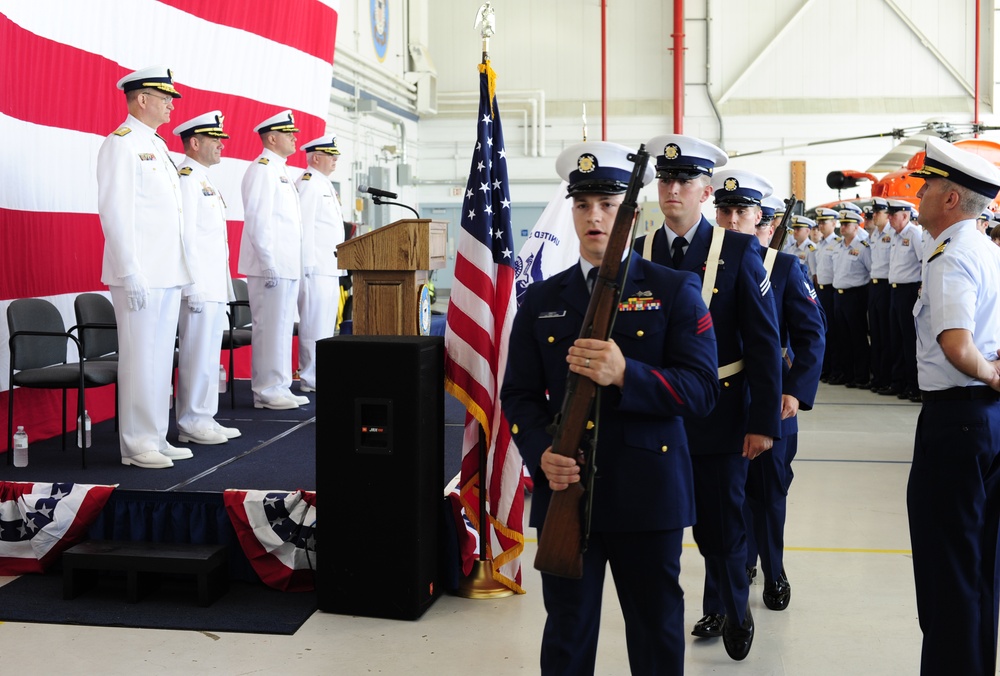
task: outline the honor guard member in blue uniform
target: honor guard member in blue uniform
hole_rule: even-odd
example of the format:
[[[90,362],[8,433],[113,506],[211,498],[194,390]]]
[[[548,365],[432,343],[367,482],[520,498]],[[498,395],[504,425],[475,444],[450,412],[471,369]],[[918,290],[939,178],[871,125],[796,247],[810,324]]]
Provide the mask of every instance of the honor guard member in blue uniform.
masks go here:
[[[835,318],[834,299],[836,295],[833,284],[835,258],[840,249],[841,237],[835,234],[837,223],[837,214],[831,215],[828,210],[817,209],[816,228],[822,238],[817,246],[815,287],[827,320],[827,329],[825,339],[825,352],[821,380],[833,384],[844,384],[844,379],[840,369],[840,349]]]
[[[227,301],[235,299],[230,273],[225,201],[209,176],[209,168],[220,162],[225,139],[230,137],[224,132],[222,111],[215,110],[189,120],[177,126],[172,133],[182,139],[186,156],[178,171],[185,217],[184,240],[193,281],[183,292],[179,321],[177,403],[175,411],[179,441],[208,445],[219,444],[240,436],[239,429],[220,426],[215,420],[219,402],[219,352],[224,328],[227,323]]]
[[[754,577],[759,553],[765,580],[763,595],[764,605],[773,610],[784,610],[790,602],[791,590],[783,565],[783,535],[788,491],[792,478],[791,462],[797,452],[797,414],[799,410],[811,410],[818,386],[824,348],[825,319],[814,290],[795,256],[767,248],[774,233],[774,223],[756,215],[757,209],[744,203],[751,188],[766,193],[772,189],[766,179],[750,173],[724,170],[716,173],[713,183],[718,222],[733,230],[756,236],[760,243],[764,266],[772,283],[784,356],[782,367],[782,435],[774,443],[770,452],[761,454],[749,464],[744,515],[748,528],[747,579]],[[727,191],[725,187],[730,174],[738,174],[743,194]],[[734,206],[739,208],[739,218],[731,217]]]
[[[299,284],[302,272],[302,231],[299,197],[286,168],[286,158],[296,151],[296,129],[291,110],[286,110],[263,121],[255,127],[264,148],[262,154],[248,166],[241,185],[245,216],[238,271],[246,276],[252,317],[252,363],[251,384],[255,407],[280,410],[297,408],[309,402],[307,397],[295,395],[290,391],[292,350],[291,346]]]
[[[867,317],[868,293],[871,277],[871,250],[868,242],[857,237],[863,222],[863,215],[843,209],[840,213],[839,221],[842,235],[841,250],[835,258],[834,271],[834,287],[836,291],[834,304],[835,320],[838,324],[838,339],[843,343],[838,353],[841,360],[841,371],[844,375],[843,384],[849,388],[870,388],[870,348]]]
[[[122,464],[146,468],[171,468],[173,461],[193,457],[190,450],[171,446],[167,441],[174,346],[182,288],[192,282],[183,240],[184,218],[178,170],[156,128],[170,121],[174,98],[182,96],[174,87],[170,69],[152,66],[129,74],[116,84],[125,94],[129,117],[102,143],[97,159],[98,209],[105,240],[101,282],[109,286],[116,317],[119,348],[118,375],[119,429]]]
[[[917,380],[916,357],[916,335],[912,312],[919,293],[923,255],[922,229],[910,221],[912,204],[901,200],[890,200],[889,205],[889,226],[895,234],[891,241],[889,274],[890,296],[890,342],[894,356],[890,392],[895,391],[898,398],[918,402],[920,398]]]
[[[761,213],[761,224],[766,224],[776,220],[780,222],[785,210],[784,201],[772,195],[762,198],[760,207]]]
[[[695,274],[665,269],[633,255],[622,264],[623,294],[610,341],[578,339],[590,298],[588,275],[599,269],[633,165],[627,158],[629,149],[614,143],[588,142],[569,147],[557,158],[557,171],[567,182],[574,223],[580,242],[580,263],[546,280],[530,284],[512,325],[508,365],[501,392],[502,407],[524,460],[536,481],[529,522],[541,532],[551,495],[581,479],[577,460],[552,453],[550,427],[564,400],[567,369],[598,384],[599,409],[592,414],[597,426],[596,471],[592,495],[591,530],[580,580],[541,574],[546,616],[540,657],[541,674],[594,674],[605,572],[609,562],[624,616],[630,668],[633,674],[683,674],[683,593],[678,581],[683,530],[695,521],[691,461],[682,417],[707,415],[718,396],[715,335]],[[652,180],[652,168],[648,168],[644,181]]]
[[[712,194],[711,175],[729,159],[720,149],[711,144],[683,134],[653,137],[646,145],[656,157],[659,202],[665,225],[636,243],[644,258],[672,268],[696,272],[702,279],[702,294],[711,312],[718,342],[718,377],[722,388],[718,404],[708,418],[685,420],[693,457],[698,520],[692,532],[707,565],[702,618],[691,633],[700,637],[723,637],[727,653],[735,659],[743,659],[751,648],[754,626],[748,603],[750,587],[745,573],[746,527],[742,513],[748,462],[770,448],[780,431],[781,383],[781,351],[773,298],[755,237],[712,227],[701,214],[701,206]]]
[[[891,386],[891,372],[894,355],[890,341],[890,304],[889,277],[889,257],[894,231],[888,227],[888,202],[883,198],[875,197],[867,208],[871,214],[872,232],[869,240],[871,252],[871,286],[869,290],[868,313],[869,330],[871,346],[871,391],[876,392]]]
[[[816,223],[812,219],[799,215],[794,215],[791,224],[791,236],[785,239],[792,242],[791,247],[785,251],[796,257],[802,267],[802,272],[810,281],[815,278],[816,270],[817,246],[810,240],[809,235],[811,229],[816,227]]]
[[[305,393],[316,389],[316,340],[334,336],[340,301],[339,278],[347,273],[337,266],[336,247],[346,239],[340,201],[330,177],[336,169],[340,154],[334,134],[327,134],[305,144],[303,148],[307,155],[308,168],[296,183],[302,211],[304,276],[300,283],[298,306],[300,319],[298,332],[300,389]]]
[[[906,491],[919,624],[922,631],[921,675],[956,674],[979,676],[996,673],[998,594],[998,531],[1000,515],[1000,366],[1000,250],[977,232],[975,218],[1000,192],[1000,172],[990,161],[933,137],[928,139],[924,167],[912,174],[927,181],[919,190],[921,221],[934,245],[924,265],[921,293],[913,311],[916,320],[918,375],[923,402],[916,429],[914,455]]]

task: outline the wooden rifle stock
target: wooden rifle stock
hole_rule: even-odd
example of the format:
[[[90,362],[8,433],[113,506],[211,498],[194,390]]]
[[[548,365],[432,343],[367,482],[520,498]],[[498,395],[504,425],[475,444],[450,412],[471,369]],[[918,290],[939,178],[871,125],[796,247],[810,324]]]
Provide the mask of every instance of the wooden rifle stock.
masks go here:
[[[796,198],[794,192],[789,198],[784,200],[785,207],[785,211],[779,224],[773,235],[768,247],[769,248],[781,251],[783,245],[789,230],[788,226],[792,219],[792,210],[796,203]]]
[[[579,338],[609,339],[623,289],[617,283],[624,253],[631,248],[631,233],[636,214],[638,194],[642,186],[649,156],[643,144],[636,153],[628,157],[635,163],[623,201],[619,207],[606,250],[597,276]],[[579,579],[583,574],[584,528],[581,501],[588,489],[583,481],[569,485],[565,490],[553,492],[539,540],[534,566],[540,571],[563,577]],[[589,419],[597,388],[596,382],[569,371],[563,404],[554,424],[552,452],[577,459],[583,446],[586,431],[593,426]],[[595,443],[582,469],[585,474],[594,470]]]

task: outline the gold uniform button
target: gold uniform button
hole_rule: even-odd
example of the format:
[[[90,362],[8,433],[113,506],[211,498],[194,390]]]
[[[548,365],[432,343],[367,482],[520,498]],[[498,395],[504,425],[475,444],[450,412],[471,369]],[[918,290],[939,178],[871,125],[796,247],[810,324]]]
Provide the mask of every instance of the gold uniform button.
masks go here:
[[[644,336],[644,331],[642,330],[638,330],[636,333],[637,337],[641,337],[640,338]]]
[[[844,290],[843,289],[839,289],[837,290],[839,294],[843,294],[844,292]]]
[[[513,424],[511,428],[511,432],[516,435],[518,433],[519,429],[517,425],[518,424]]]
[[[667,445],[663,445],[661,448],[661,452],[667,452],[668,448],[668,446]]]
[[[728,381],[724,381],[723,383],[723,387],[727,388],[730,387],[730,383]]]
[[[553,336],[549,336],[547,340],[548,343],[554,343],[554,339],[555,340]]]
[[[588,420],[586,425],[586,429],[588,430],[592,430],[595,426],[593,421],[589,420]]]
[[[713,288],[713,293],[716,294],[719,292],[718,288]]]

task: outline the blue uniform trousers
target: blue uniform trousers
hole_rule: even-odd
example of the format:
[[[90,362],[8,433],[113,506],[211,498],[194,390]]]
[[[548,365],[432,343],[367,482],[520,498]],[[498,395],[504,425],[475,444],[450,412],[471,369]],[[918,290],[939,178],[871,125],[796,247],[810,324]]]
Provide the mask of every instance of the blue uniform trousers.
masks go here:
[[[924,676],[947,674],[980,675],[995,674],[1000,601],[997,559],[998,531],[1000,527],[1000,403],[989,400],[924,402],[918,419],[913,460],[907,488],[907,504],[919,622],[923,635],[920,673]]]
[[[783,569],[784,530],[787,508],[787,495],[793,476],[791,464],[797,450],[797,433],[792,433],[775,440],[772,449],[760,455],[749,463],[744,508],[744,515],[747,527],[747,551],[746,568],[755,566],[759,555],[762,572],[766,580],[777,581]]]
[[[703,614],[722,614],[742,625],[745,618],[749,593],[749,584],[745,573],[747,539],[743,508],[748,467],[749,462],[739,454],[692,455],[694,474],[697,521],[693,527],[693,534],[706,565],[706,575],[703,602]]]
[[[892,383],[906,389],[917,389],[916,340],[916,332],[913,308],[919,292],[920,282],[892,285],[890,300],[892,320],[890,328],[890,340],[895,356],[892,372]]]
[[[870,382],[870,346],[868,336],[867,306],[869,284],[862,286],[836,290],[834,306],[838,334],[835,339],[842,343],[837,353],[840,360],[840,368],[846,382],[863,383]]]
[[[822,370],[822,377],[827,378],[841,375],[838,347],[840,343],[837,339],[837,325],[835,317],[834,299],[836,292],[831,283],[816,286],[817,295],[826,317],[825,349]]]
[[[890,287],[887,279],[873,279],[872,284],[869,289],[868,308],[868,315],[871,346],[871,360],[872,386],[886,387],[892,385],[892,367],[894,359],[894,354],[891,344],[890,326],[891,322],[890,311]]]
[[[626,637],[631,673],[657,675],[683,675],[685,639],[683,627],[683,592],[678,582],[683,529],[661,531],[592,533],[584,558],[583,577],[577,581],[542,573],[542,593],[547,615],[543,636],[540,662],[542,675],[578,676],[594,673],[606,567],[610,565],[625,621]],[[667,562],[657,567],[656,561]]]

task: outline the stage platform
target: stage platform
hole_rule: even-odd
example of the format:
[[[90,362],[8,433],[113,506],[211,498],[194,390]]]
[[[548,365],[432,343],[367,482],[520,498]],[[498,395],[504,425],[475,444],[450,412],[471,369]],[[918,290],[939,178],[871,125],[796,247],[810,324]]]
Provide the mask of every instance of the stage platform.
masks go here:
[[[222,494],[226,489],[292,491],[316,491],[316,454],[326,449],[316,449],[316,393],[305,393],[311,403],[294,410],[280,411],[253,408],[249,380],[236,380],[236,408],[230,408],[230,394],[220,394],[219,424],[239,429],[243,435],[224,444],[209,446],[179,443],[172,414],[168,439],[173,445],[191,448],[194,458],[175,462],[171,469],[144,469],[122,465],[117,434],[111,419],[93,425],[86,469],[81,467],[81,450],[76,446],[75,429],[68,432],[65,451],[61,450],[61,437],[38,441],[32,440],[29,428],[29,466],[20,469],[6,464],[6,456],[0,465],[0,481],[102,484],[117,486],[100,517],[92,526],[89,534],[92,539],[141,540],[206,544],[232,544],[231,575],[237,579],[252,579],[256,577],[245,558],[239,555],[239,546],[224,510]],[[445,393],[444,474],[441,485],[445,485],[459,472],[465,409],[458,401]],[[299,395],[297,382],[291,389]]]

